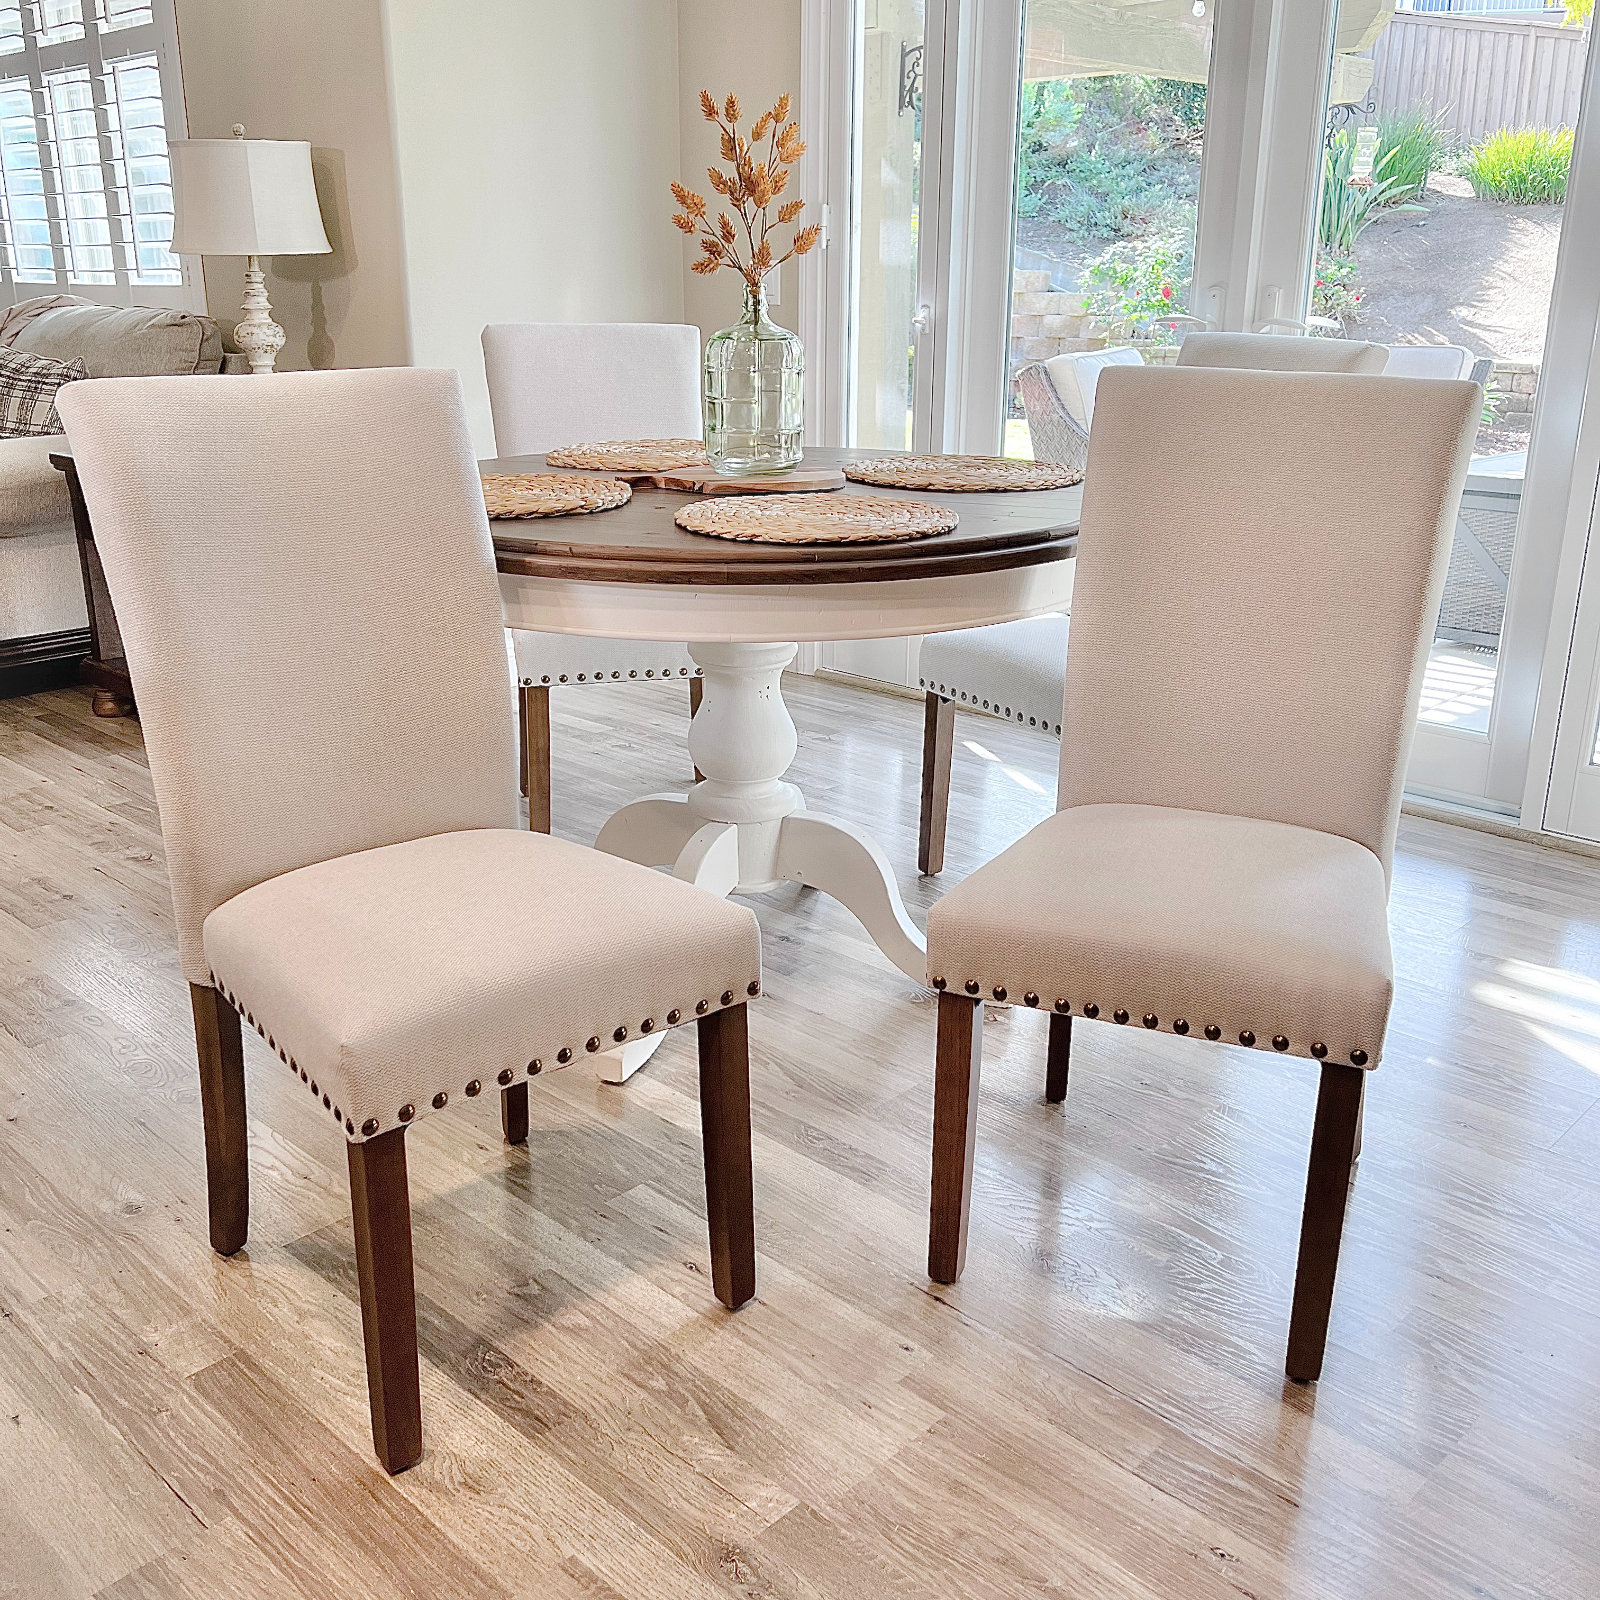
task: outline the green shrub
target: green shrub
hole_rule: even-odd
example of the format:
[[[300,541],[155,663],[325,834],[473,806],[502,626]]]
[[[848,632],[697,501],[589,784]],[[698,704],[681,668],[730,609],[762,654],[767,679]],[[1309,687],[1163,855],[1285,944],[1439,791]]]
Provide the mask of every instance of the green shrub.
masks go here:
[[[1395,182],[1395,199],[1408,200],[1420,197],[1432,172],[1439,166],[1445,150],[1445,137],[1441,122],[1428,107],[1419,107],[1408,113],[1386,115],[1379,120],[1375,171]]]
[[[1462,162],[1461,171],[1468,178],[1477,197],[1518,204],[1562,203],[1565,198],[1574,137],[1571,129],[1516,129],[1502,128],[1472,148]]]
[[[1114,338],[1129,339],[1144,336],[1161,317],[1185,312],[1193,272],[1192,243],[1185,237],[1115,243],[1086,265],[1081,278],[1086,312]]]
[[[1352,256],[1335,255],[1319,251],[1311,300],[1311,315],[1335,319],[1345,330],[1359,320],[1363,292],[1358,279],[1359,265]]]

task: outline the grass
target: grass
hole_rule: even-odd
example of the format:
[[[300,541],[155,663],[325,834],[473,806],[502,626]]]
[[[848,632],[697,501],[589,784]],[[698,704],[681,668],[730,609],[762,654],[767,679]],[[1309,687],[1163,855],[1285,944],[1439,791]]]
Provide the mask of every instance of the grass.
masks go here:
[[[1324,177],[1318,221],[1318,249],[1333,257],[1353,258],[1357,236],[1385,209],[1422,210],[1414,206],[1400,204],[1406,200],[1405,185],[1413,174],[1393,175],[1401,154],[1398,147],[1377,155],[1370,183],[1352,183],[1356,143],[1348,130],[1342,130],[1329,142],[1324,155]]]
[[[1444,154],[1445,138],[1440,122],[1428,107],[1423,106],[1406,113],[1386,115],[1379,120],[1375,171],[1394,182],[1393,199],[1410,200],[1421,196],[1431,173],[1439,166]]]
[[[1561,204],[1565,199],[1574,137],[1571,129],[1505,129],[1499,130],[1474,146],[1462,160],[1461,169],[1478,197],[1514,204]]]

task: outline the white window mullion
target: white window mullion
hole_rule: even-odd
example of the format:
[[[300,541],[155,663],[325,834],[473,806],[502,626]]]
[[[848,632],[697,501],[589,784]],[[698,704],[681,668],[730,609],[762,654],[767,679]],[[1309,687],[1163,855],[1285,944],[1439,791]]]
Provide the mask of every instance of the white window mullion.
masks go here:
[[[39,168],[55,266],[55,287],[59,293],[68,289],[68,253],[65,211],[59,186],[52,122],[47,99],[38,37],[30,18],[33,8],[27,0],[23,0],[23,65],[33,99]]]

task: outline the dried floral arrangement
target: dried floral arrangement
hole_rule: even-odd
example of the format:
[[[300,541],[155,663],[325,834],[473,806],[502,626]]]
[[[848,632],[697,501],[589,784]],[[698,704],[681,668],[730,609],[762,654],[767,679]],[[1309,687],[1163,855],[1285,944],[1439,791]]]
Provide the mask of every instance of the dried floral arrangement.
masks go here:
[[[771,230],[775,222],[770,210],[787,188],[791,168],[807,150],[795,123],[788,120],[791,97],[786,93],[751,125],[747,136],[739,131],[741,108],[737,96],[730,93],[720,107],[708,91],[701,90],[701,109],[706,120],[718,126],[723,168],[708,167],[710,188],[727,200],[735,216],[721,209],[713,225],[705,198],[677,182],[671,191],[681,210],[673,218],[674,225],[686,235],[699,236],[701,255],[691,266],[694,272],[707,275],[725,266],[739,273],[752,290],[759,290],[766,273],[792,257],[804,256],[817,244],[822,230],[815,223],[795,230],[786,253],[775,257]],[[778,203],[775,220],[777,226],[791,226],[805,207],[801,199]]]

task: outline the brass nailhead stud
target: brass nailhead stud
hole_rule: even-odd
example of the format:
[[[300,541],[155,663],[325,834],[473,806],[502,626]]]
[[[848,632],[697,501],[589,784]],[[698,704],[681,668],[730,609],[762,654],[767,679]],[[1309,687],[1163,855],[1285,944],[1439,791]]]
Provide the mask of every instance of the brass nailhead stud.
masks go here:
[[[681,1020],[681,1011],[675,1007],[667,1013],[666,1019],[668,1026],[674,1026]]]
[[[449,1097],[447,1092],[442,1091],[435,1094],[432,1100],[433,1109],[442,1109],[446,1106]]]
[[[1082,1009],[1085,1016],[1091,1019],[1099,1018],[1100,1009],[1096,1003],[1092,1002],[1084,1005]]]
[[[407,1103],[400,1108],[397,1114],[398,1120],[402,1123],[407,1123],[415,1117],[415,1109],[414,1105]]]
[[[598,1036],[591,1036],[586,1042],[586,1050],[590,1053],[597,1052],[601,1042]]]
[[[1126,1024],[1129,1019],[1129,1013],[1124,1008],[1116,1008],[1113,1013],[1113,1021],[1118,1024]]]
[[[1204,1032],[1205,1037],[1209,1040],[1215,1041],[1221,1038],[1221,1029],[1218,1024],[1205,1025]]]
[[[314,1080],[310,1080],[310,1084],[311,1092],[315,1095],[319,1094],[320,1092],[317,1082]]]
[[[619,1043],[625,1040],[627,1035],[627,1029],[625,1025],[616,1027],[613,1034],[614,1041]]]
[[[1241,1045],[1248,1047],[1253,1047],[1256,1042],[1256,1037],[1251,1030],[1246,1029],[1241,1031],[1239,1035],[1239,1041]]]
[[[353,1136],[355,1132],[353,1121],[346,1121],[345,1126],[347,1134]]]
[[[1173,1031],[1180,1036],[1188,1033],[1189,1029],[1189,1025],[1186,1019],[1174,1019],[1173,1026]]]
[[[1280,1051],[1286,1051],[1289,1047],[1289,1041],[1287,1037],[1281,1034],[1273,1037],[1272,1044],[1274,1049]]]
[[[497,1076],[497,1082],[503,1086],[509,1085],[512,1081],[514,1075],[511,1068],[501,1069]]]
[[[946,979],[942,977],[934,977],[932,980],[932,987],[937,991],[943,991],[946,987]]]
[[[1310,1052],[1313,1057],[1319,1060],[1325,1058],[1328,1052],[1328,1048],[1325,1043],[1317,1042],[1313,1042],[1310,1046]]]
[[[1148,1029],[1156,1029],[1159,1025],[1159,1019],[1155,1014],[1152,1013],[1143,1015],[1142,1020],[1143,1026]]]
[[[322,1102],[325,1109],[331,1107],[331,1096],[325,1093],[322,1096]]]
[[[734,997],[733,990],[728,990],[723,992],[721,999],[721,1003],[724,1007],[732,1004]]]
[[[708,1009],[709,1002],[703,999],[696,1003],[695,1010],[697,1015],[704,1015]]]
[[[568,1047],[562,1047],[557,1053],[557,1059],[558,1063],[563,1065],[568,1063],[571,1059],[572,1055],[572,1050]]]
[[[747,994],[751,997],[755,997],[759,995],[761,991],[761,986],[759,982],[753,980],[747,986]]]
[[[1030,1007],[1037,1007],[1039,1003],[1039,997],[1037,992],[1029,991],[1024,993],[1024,1004]]]
[[[1003,1002],[1007,999],[1008,992],[1005,986],[995,986],[993,990],[993,996],[996,1001]]]
[[[629,675],[630,678],[636,678],[638,675],[637,670],[630,670]]]
[[[537,1057],[528,1063],[527,1069],[529,1076],[535,1076],[540,1074],[542,1070],[542,1060]]]
[[[1054,1003],[1054,1009],[1057,1013],[1064,1014],[1070,1013],[1070,1002],[1062,998],[1058,998]]]
[[[642,1034],[647,1034],[653,1031],[655,1025],[653,1018],[648,1017],[643,1019],[640,1025],[640,1030]],[[724,996],[724,1003],[725,1005],[731,996]]]
[[[369,1118],[363,1124],[361,1130],[363,1136],[369,1138],[375,1135],[379,1130],[380,1124],[376,1118]]]
[[[1369,1058],[1366,1050],[1351,1050],[1350,1059],[1352,1064],[1359,1067],[1366,1065]]]
[[[976,995],[980,993],[981,986],[977,980],[967,980],[964,986],[967,993],[971,995]]]
[[[475,1079],[469,1082],[465,1087],[465,1094],[469,1097],[475,1097],[479,1095],[481,1091],[481,1080]]]

